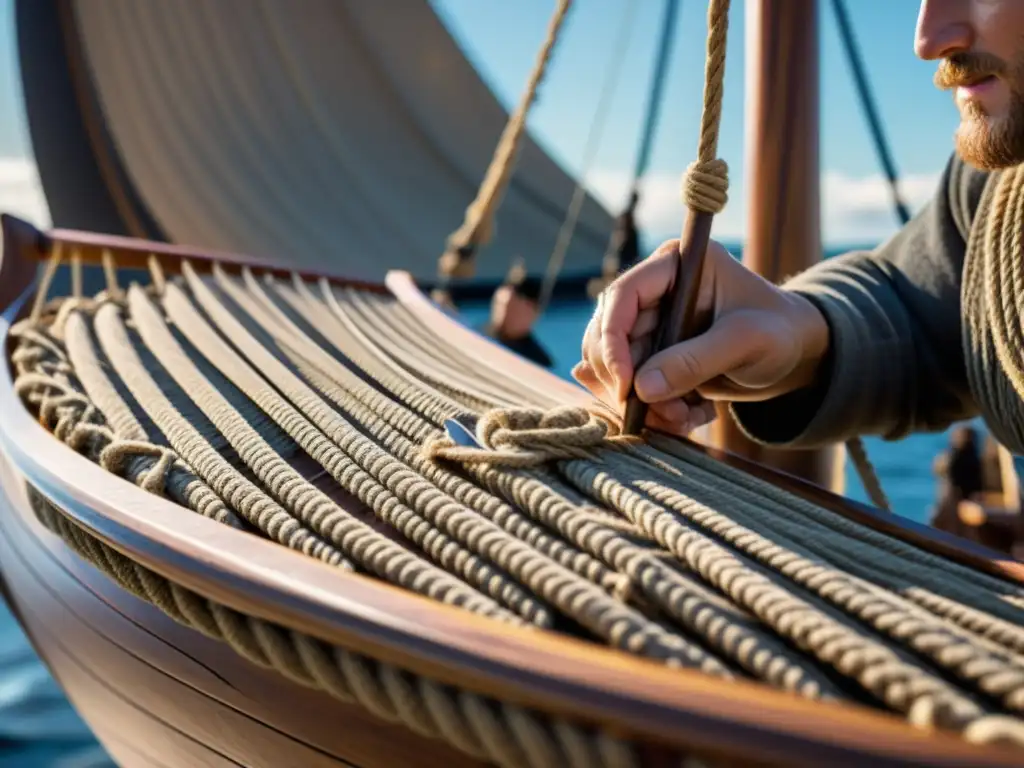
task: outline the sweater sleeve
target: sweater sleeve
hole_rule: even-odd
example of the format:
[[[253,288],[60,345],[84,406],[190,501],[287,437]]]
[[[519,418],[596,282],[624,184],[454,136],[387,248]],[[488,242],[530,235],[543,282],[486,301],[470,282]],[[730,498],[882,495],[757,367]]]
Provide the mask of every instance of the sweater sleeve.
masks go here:
[[[912,432],[938,430],[978,412],[969,392],[962,349],[960,293],[967,237],[987,176],[954,157],[944,171],[937,195],[898,234],[874,251],[851,253],[820,263],[789,281],[784,287],[805,296],[820,309],[830,329],[829,352],[812,387],[759,403],[734,403],[731,410],[740,428],[755,441],[780,447],[809,448],[845,440],[856,435],[878,435],[896,440]]]

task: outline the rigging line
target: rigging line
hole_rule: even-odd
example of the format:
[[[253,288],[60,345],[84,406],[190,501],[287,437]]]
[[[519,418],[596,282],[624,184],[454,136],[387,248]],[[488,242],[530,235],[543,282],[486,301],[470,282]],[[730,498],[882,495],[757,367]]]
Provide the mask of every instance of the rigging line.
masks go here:
[[[469,276],[472,270],[475,251],[491,239],[497,212],[514,171],[530,111],[537,98],[539,87],[547,72],[555,48],[562,36],[565,21],[574,0],[557,0],[553,15],[548,24],[546,35],[528,79],[525,89],[515,110],[509,117],[475,197],[466,209],[463,222],[448,238],[446,248],[439,261],[438,268],[442,277]]]
[[[667,80],[667,65],[671,55],[672,47],[675,37],[674,33],[680,4],[680,0],[666,0],[661,28],[662,32],[656,57],[641,142],[633,174],[633,190],[637,188],[639,180],[646,172],[650,162],[656,126],[657,126],[663,101],[664,86]]]
[[[841,40],[851,68],[856,87],[883,170],[889,182],[895,211],[902,224],[906,224],[911,218],[908,208],[900,194],[898,184],[898,173],[885,135],[866,73],[862,57],[843,0],[831,0],[836,17]]]
[[[597,153],[620,77],[631,36],[635,23],[637,9],[639,4],[637,0],[626,0],[623,16],[619,26],[619,32],[606,71],[599,98],[586,140],[581,168],[571,201],[548,263],[538,302],[538,313],[543,314],[552,297],[553,290],[575,231],[578,219],[587,194],[585,182]]]
[[[853,29],[843,0],[832,0],[832,6],[835,13],[840,38],[851,68],[855,85],[881,165],[889,183],[895,213],[902,225],[908,224],[911,215],[900,194],[898,182],[898,173],[879,116]],[[846,443],[848,454],[871,500],[881,508],[891,512],[890,504],[861,439],[855,436]]]

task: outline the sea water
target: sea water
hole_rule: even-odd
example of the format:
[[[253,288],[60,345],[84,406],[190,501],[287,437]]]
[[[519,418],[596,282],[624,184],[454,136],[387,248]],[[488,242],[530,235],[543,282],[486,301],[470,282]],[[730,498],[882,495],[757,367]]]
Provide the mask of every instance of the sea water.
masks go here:
[[[0,768],[106,768],[114,766],[105,757],[30,647],[13,618],[0,603]],[[944,433],[914,436],[897,442],[867,439],[867,448],[896,513],[919,522],[926,522],[935,494],[935,481],[931,468],[934,458],[947,444],[948,436]],[[554,371],[569,379],[571,369],[579,359],[582,334],[593,310],[592,301],[554,303],[538,322],[535,333],[554,359]],[[486,303],[461,307],[461,321],[474,328],[486,322],[488,311]],[[846,494],[853,498],[867,500],[862,487],[848,462]]]

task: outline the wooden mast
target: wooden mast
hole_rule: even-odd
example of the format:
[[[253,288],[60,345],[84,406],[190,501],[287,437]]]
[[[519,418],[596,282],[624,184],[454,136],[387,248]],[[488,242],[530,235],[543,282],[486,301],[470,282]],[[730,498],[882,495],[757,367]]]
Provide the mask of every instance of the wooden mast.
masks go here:
[[[748,268],[777,283],[822,259],[820,234],[818,0],[746,0],[746,186],[748,193],[747,229],[744,262]],[[842,447],[811,451],[784,451],[767,449],[750,442],[739,430],[723,407],[709,435],[717,446],[840,492]]]

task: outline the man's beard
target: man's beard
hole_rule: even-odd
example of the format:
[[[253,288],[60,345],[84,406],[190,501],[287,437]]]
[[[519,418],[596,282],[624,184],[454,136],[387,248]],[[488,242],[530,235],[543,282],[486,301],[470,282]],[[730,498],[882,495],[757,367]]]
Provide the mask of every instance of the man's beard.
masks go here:
[[[992,121],[974,101],[965,103],[962,110],[961,123],[955,134],[956,150],[964,161],[982,170],[998,170],[1024,162],[1024,97],[1013,91],[1009,114],[997,121]]]
[[[988,76],[1000,77],[1009,84],[1011,90],[1008,115],[994,121],[976,101],[966,101],[961,108],[961,122],[955,134],[956,151],[965,162],[984,170],[995,170],[1012,166],[1024,161],[1024,94],[1021,90],[1024,79],[1024,60],[1011,68],[995,56],[981,53],[957,54],[942,62],[935,76],[935,84],[942,89],[952,90],[961,85],[970,85]]]

